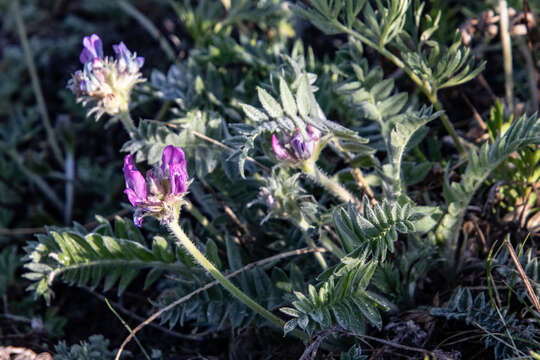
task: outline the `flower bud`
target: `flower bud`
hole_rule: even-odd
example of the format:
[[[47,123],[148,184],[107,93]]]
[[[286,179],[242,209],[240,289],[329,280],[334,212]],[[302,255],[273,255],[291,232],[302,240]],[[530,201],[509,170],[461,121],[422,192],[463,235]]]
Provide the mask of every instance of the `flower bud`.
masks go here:
[[[275,134],[272,135],[272,148],[277,158],[283,161],[291,163],[297,163],[311,158],[314,153],[317,143],[320,138],[321,134],[319,130],[308,124],[307,129],[307,142],[298,129],[289,141],[285,136],[283,138],[285,145],[283,145]]]

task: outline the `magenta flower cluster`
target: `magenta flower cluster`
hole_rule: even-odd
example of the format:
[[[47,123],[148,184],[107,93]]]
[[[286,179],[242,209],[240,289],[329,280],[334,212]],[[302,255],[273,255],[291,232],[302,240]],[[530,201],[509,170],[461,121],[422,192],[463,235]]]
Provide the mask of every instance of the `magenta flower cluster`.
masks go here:
[[[102,41],[98,35],[93,34],[82,39],[83,49],[79,57],[80,61],[83,65],[83,70],[76,71],[68,83],[68,88],[85,104],[93,100],[98,104],[88,113],[97,112],[98,118],[104,113],[114,115],[122,111],[127,111],[131,90],[135,84],[142,81],[142,76],[139,71],[144,63],[144,58],[138,56],[130,51],[123,42],[112,46],[115,53],[115,58],[104,57]]]
[[[307,129],[307,141],[303,138],[301,133],[297,130],[294,136],[291,137],[287,136],[282,136],[283,145],[275,134],[272,135],[272,148],[278,159],[292,163],[296,163],[311,158],[314,152],[316,144],[320,138],[321,134],[319,130],[308,124]]]
[[[126,188],[124,192],[127,196],[131,204],[136,208],[134,216],[134,223],[140,227],[145,216],[153,216],[165,223],[169,223],[175,220],[183,203],[185,194],[189,185],[185,156],[181,148],[170,145],[163,150],[161,165],[146,172],[146,178],[138,171],[133,162],[132,155],[127,155],[124,160],[124,165],[123,169]]]

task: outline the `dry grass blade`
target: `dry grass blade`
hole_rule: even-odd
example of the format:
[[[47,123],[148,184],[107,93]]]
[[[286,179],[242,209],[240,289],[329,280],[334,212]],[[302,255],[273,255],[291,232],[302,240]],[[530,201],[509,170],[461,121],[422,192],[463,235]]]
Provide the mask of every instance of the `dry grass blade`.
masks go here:
[[[505,243],[507,247],[511,257],[526,287],[528,293],[538,313],[540,313],[540,303],[538,299],[523,268],[520,263],[514,250],[509,240],[509,236],[505,239]]]

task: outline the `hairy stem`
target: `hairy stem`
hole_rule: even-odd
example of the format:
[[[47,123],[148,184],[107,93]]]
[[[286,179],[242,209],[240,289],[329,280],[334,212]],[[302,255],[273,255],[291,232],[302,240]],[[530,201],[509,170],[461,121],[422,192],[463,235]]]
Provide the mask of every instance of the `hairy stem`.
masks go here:
[[[50,121],[47,109],[36,68],[28,41],[26,30],[20,11],[19,4],[19,0],[15,0],[13,3],[13,10],[19,36],[30,75],[33,88],[40,112],[42,121],[47,135],[47,139],[55,157],[59,164],[63,167],[64,163],[63,156]]]
[[[447,115],[443,112],[440,116],[443,125],[448,133],[451,137],[457,149],[461,155],[465,155],[466,152],[460,139],[455,129],[452,124]],[[436,93],[427,95],[429,100],[434,106],[437,111],[441,111],[444,110],[442,105],[438,99],[437,94]]]
[[[309,224],[303,220],[301,222],[296,225],[300,228],[303,237],[306,242],[311,249],[316,249],[318,248],[314,240],[308,235]],[[314,252],[314,256],[317,261],[320,265],[323,270],[326,270],[328,266],[323,256],[320,252]]]
[[[285,322],[253,300],[237,287],[214,266],[197,248],[182,230],[177,221],[173,221],[168,226],[171,231],[179,241],[180,245],[184,247],[204,269],[208,271],[216,280],[234,296],[243,303],[257,313],[279,328],[283,328]],[[297,330],[292,334],[303,340],[309,340],[306,334]]]
[[[118,116],[124,127],[130,137],[131,138],[135,138],[134,137],[137,132],[137,130],[128,110],[123,112],[121,112]]]
[[[361,202],[338,182],[329,177],[325,174],[317,167],[315,163],[307,161],[303,163],[301,168],[304,173],[315,182],[319,184],[341,200],[346,203],[352,202],[353,203],[357,203]]]

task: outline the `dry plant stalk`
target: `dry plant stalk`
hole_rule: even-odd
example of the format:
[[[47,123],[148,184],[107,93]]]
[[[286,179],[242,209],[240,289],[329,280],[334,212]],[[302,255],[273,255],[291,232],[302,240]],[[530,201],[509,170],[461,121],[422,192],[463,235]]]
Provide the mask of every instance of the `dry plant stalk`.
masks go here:
[[[523,269],[511,244],[508,238],[506,238],[505,243],[507,247],[513,261],[526,287],[528,293],[537,311],[540,313],[540,303],[532,287],[528,278]]]

